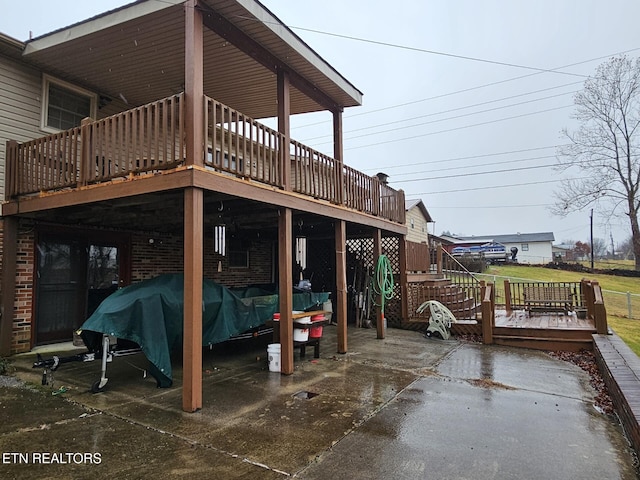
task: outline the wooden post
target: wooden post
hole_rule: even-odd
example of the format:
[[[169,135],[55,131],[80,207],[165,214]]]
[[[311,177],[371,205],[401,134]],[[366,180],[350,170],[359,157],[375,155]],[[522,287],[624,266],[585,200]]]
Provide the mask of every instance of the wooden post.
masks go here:
[[[345,187],[344,182],[343,153],[343,109],[333,110],[333,130],[334,154],[336,173],[335,179],[336,183],[336,195],[335,199],[337,204],[342,205],[345,201],[345,196],[344,191]]]
[[[278,131],[284,136],[283,143],[281,147],[281,177],[284,190],[289,191],[293,188],[291,176],[291,159],[289,154],[290,144],[290,86],[289,73],[279,68],[277,78],[278,124]]]
[[[505,303],[505,308],[507,313],[510,314],[512,310],[512,302],[510,285],[510,281],[507,279],[504,280]]]
[[[375,307],[376,317],[376,323],[377,339],[385,339],[384,313],[382,310],[381,305],[383,300],[381,294],[377,294],[375,299],[376,309]],[[378,260],[382,254],[382,238],[380,229],[375,229],[373,236],[374,245],[373,252],[373,256],[376,261],[376,266]]]
[[[597,333],[603,335],[608,335],[608,327],[606,310],[602,293],[602,291],[597,281],[592,282],[593,288],[593,295],[594,303],[593,301],[594,311],[594,321]]]
[[[92,180],[91,175],[91,171],[94,160],[92,158],[92,151],[91,118],[84,118],[81,122],[81,141],[82,141],[80,162],[79,169],[79,182],[80,186],[86,186],[89,180]]]
[[[494,288],[493,284],[486,284],[481,287],[482,295],[482,302],[481,306],[482,316],[482,322],[483,344],[493,344],[493,333],[494,315],[495,315],[493,303],[491,299],[492,292],[490,291]]]
[[[407,261],[406,236],[398,236],[399,248],[399,278],[401,297],[401,322],[407,322],[409,317],[408,300],[408,290]]]
[[[7,216],[2,220],[3,236],[2,266],[1,279],[0,330],[0,356],[9,356],[11,353],[11,346],[13,331],[14,310],[16,289],[16,266],[18,227],[18,218]]]
[[[441,275],[443,272],[443,247],[440,243],[437,248],[436,260],[437,262],[437,274]]]
[[[288,208],[281,208],[279,212],[278,225],[278,237],[279,301],[280,316],[279,327],[281,350],[281,373],[286,374],[292,374],[294,370],[293,355],[293,321],[292,317],[293,307],[293,283],[292,274],[293,268],[292,211]]]
[[[185,189],[184,198],[184,323],[183,346],[183,410],[187,412],[194,412],[202,407],[202,341],[203,287],[203,253],[204,195],[202,189],[190,187]]]
[[[346,224],[344,220],[335,220],[335,240],[336,262],[336,288],[337,294],[335,315],[337,316],[337,353],[347,353],[347,295],[346,272]]]
[[[203,27],[201,10],[197,6],[197,0],[187,0],[185,6],[185,111],[186,165],[204,165],[204,101],[203,78]]]
[[[202,407],[202,345],[203,281],[204,193],[202,189],[190,187],[184,190],[184,316],[183,343],[183,411],[194,412]],[[186,0],[185,5],[185,109],[185,129],[186,165],[204,165],[203,137],[204,133],[203,90],[203,28],[201,11],[197,7],[197,0]]]
[[[6,163],[4,185],[4,199],[8,202],[17,190],[17,171],[18,159],[17,161],[18,143],[14,140],[10,140],[6,142],[6,148],[5,152],[6,158]]]
[[[587,311],[587,318],[594,319],[595,315],[595,309],[594,302],[595,304],[594,294],[594,290],[592,282],[586,279],[581,279],[581,289],[583,293],[586,305]]]

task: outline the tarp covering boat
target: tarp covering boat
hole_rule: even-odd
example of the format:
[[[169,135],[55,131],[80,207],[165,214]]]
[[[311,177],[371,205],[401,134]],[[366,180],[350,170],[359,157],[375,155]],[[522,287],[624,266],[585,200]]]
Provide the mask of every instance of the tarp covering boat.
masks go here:
[[[182,274],[166,274],[119,289],[104,300],[90,317],[84,323],[80,329],[111,335],[121,339],[129,340],[138,344],[152,365],[151,372],[162,388],[172,385],[171,352],[182,348],[183,332],[183,304],[184,278]],[[279,296],[261,289],[252,288],[245,291],[233,291],[206,278],[203,282],[203,346],[219,343],[230,339],[242,333],[263,326],[279,309]],[[329,298],[329,293],[302,292],[293,294],[293,309],[302,311],[319,306]]]

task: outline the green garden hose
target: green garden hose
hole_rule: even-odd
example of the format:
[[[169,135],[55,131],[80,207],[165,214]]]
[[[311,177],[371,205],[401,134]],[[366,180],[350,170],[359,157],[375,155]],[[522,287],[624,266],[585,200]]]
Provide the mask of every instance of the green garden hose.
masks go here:
[[[384,316],[384,308],[386,301],[393,299],[393,292],[395,283],[391,265],[386,255],[379,255],[374,276],[372,280],[373,285],[372,289],[375,295],[380,297],[380,305],[383,318]]]

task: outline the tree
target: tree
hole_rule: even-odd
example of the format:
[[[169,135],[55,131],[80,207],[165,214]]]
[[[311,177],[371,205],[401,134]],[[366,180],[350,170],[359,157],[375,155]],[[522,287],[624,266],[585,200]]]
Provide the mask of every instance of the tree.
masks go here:
[[[573,249],[574,253],[575,254],[577,258],[590,258],[591,252],[591,248],[589,244],[588,243],[584,243],[580,241],[576,241]]]
[[[607,252],[607,245],[604,239],[598,238],[594,238],[593,241],[593,250],[594,258],[602,258],[606,256]]]
[[[612,216],[621,208],[629,219],[636,270],[640,270],[640,227],[638,221],[640,202],[640,59],[632,60],[624,56],[613,58],[598,67],[596,74],[585,82],[583,90],[574,96],[576,110],[573,116],[579,123],[577,130],[571,132],[565,129],[561,132],[570,142],[558,149],[558,170],[576,174],[574,178],[564,179],[559,190],[555,192],[556,202],[551,212],[563,216],[595,204],[605,209]]]

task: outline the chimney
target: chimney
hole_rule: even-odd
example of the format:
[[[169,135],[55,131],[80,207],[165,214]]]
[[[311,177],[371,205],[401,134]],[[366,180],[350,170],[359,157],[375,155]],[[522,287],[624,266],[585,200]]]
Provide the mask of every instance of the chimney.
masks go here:
[[[380,172],[376,174],[376,176],[383,185],[388,185],[388,175],[382,172]]]

